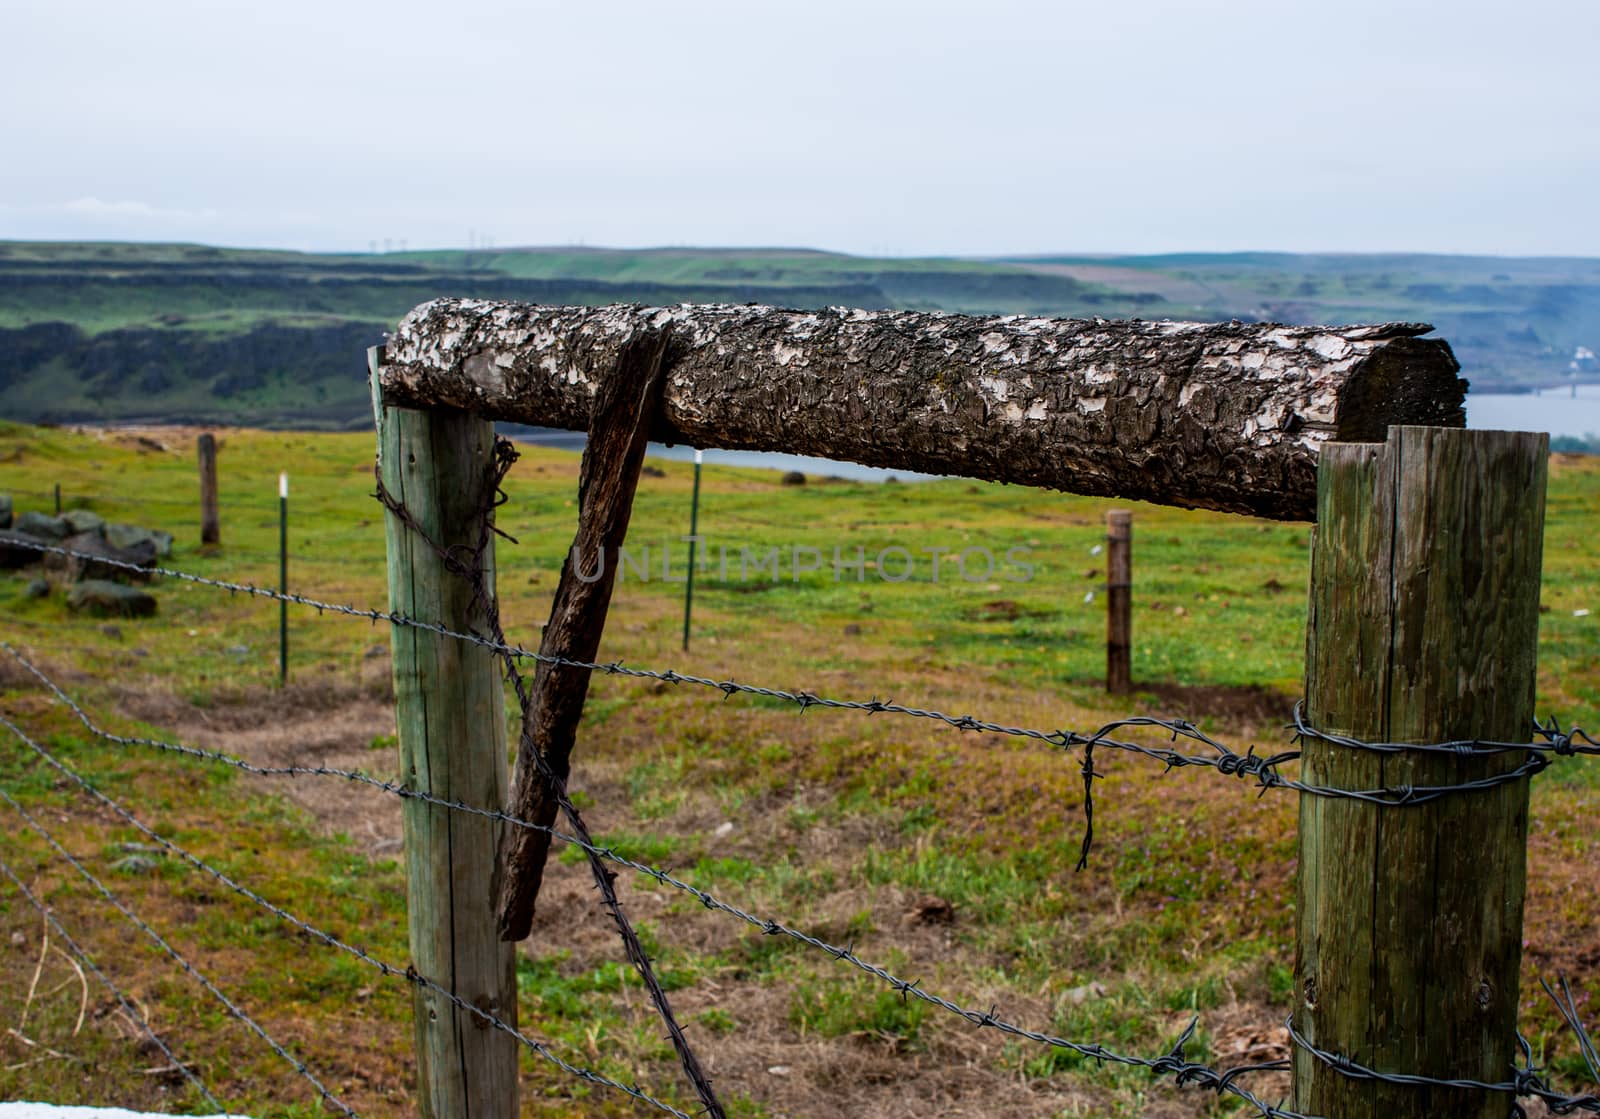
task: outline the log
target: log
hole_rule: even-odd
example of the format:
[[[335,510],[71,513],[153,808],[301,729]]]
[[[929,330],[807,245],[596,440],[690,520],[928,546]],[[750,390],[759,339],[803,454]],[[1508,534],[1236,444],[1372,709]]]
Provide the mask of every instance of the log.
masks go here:
[[[987,317],[896,311],[793,311],[761,306],[558,307],[445,298],[421,305],[407,316],[385,348],[379,374],[386,400],[419,408],[454,407],[499,420],[587,431],[595,393],[624,343],[644,332],[671,328],[674,338],[656,439],[699,446],[799,453],[878,466],[1297,520],[1315,516],[1316,456],[1323,442],[1382,442],[1391,424],[1463,427],[1465,384],[1447,342],[1425,338],[1426,324],[1331,327]]]
[[[664,331],[638,337],[620,351],[615,369],[603,380],[580,469],[578,531],[565,561],[539,651],[546,656],[592,663],[597,656],[653,417],[659,408],[664,360],[671,334]],[[539,662],[532,690],[534,701],[523,721],[508,814],[547,829],[554,824],[559,806],[555,789],[541,776],[537,753],[564,784],[568,773],[592,670]],[[551,841],[548,832],[522,827],[506,829],[500,843],[501,876],[497,906],[498,931],[503,941],[521,941],[529,935]]]

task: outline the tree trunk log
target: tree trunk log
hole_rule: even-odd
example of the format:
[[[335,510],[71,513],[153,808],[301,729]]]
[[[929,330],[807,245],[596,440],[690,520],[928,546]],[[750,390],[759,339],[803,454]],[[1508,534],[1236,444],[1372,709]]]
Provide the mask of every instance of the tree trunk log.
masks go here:
[[[658,439],[701,446],[799,453],[905,470],[957,475],[1289,520],[1314,518],[1317,452],[1324,441],[1382,442],[1390,425],[1463,426],[1465,384],[1447,342],[1422,338],[1426,324],[1331,327],[978,317],[919,312],[789,311],[759,306],[567,307],[450,299],[426,303],[410,313],[387,345],[380,373],[385,400],[417,407],[457,407],[493,419],[587,431],[596,389],[626,341],[647,330],[673,329]]]

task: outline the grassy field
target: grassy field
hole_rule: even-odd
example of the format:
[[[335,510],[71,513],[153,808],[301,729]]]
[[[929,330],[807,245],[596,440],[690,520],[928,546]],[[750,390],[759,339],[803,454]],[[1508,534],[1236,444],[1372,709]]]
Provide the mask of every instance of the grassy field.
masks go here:
[[[841,713],[605,676],[592,686],[572,782],[592,828],[622,853],[663,867],[745,909],[841,944],[954,1001],[1067,1037],[1154,1055],[1200,1014],[1199,1057],[1229,1064],[1282,1054],[1292,966],[1295,800],[1206,774],[1103,759],[1090,865],[1074,873],[1083,824],[1079,761],[1035,742],[899,718]],[[640,483],[629,548],[652,559],[648,580],[629,569],[617,591],[600,657],[848,699],[882,698],[1024,727],[1088,729],[1127,713],[1186,715],[1238,746],[1279,747],[1302,668],[1308,526],[1135,505],[1135,698],[1104,695],[1104,501],[961,481],[875,485],[820,480],[784,487],[772,473],[708,466],[699,519],[710,560],[696,587],[693,648],[681,652],[682,586],[660,578],[682,572],[691,466],[662,461]],[[835,961],[715,914],[668,888],[625,874],[617,884],[723,1097],[739,1116],[1176,1116],[1232,1114],[1233,1104],[999,1036],[897,997]],[[59,597],[27,598],[28,573],[0,574],[0,633],[107,725],[228,751],[262,765],[334,765],[394,777],[387,633],[364,622],[290,609],[291,680],[277,686],[277,605],[162,580],[156,619],[110,622],[72,617]],[[222,431],[223,546],[199,550],[191,431],[87,432],[0,425],[0,486],[22,509],[47,508],[58,483],[66,504],[175,533],[174,566],[214,578],[275,583],[278,470],[292,473],[291,584],[323,600],[384,607],[383,520],[371,493],[371,436]],[[409,997],[405,984],[321,945],[150,845],[0,727],[0,785],[362,1115],[412,1114]],[[335,781],[257,779],[217,765],[96,741],[9,656],[0,651],[0,713],[164,835],[296,914],[394,964],[407,960],[398,810],[390,797]],[[32,907],[0,879],[0,1031],[0,1097],[204,1111],[91,976],[81,983]],[[326,1114],[310,1087],[114,912],[6,806],[0,859],[17,871],[232,1112],[266,1117]],[[577,859],[555,858],[533,935],[519,955],[520,1022],[568,1059],[689,1106],[670,1053]],[[1593,798],[1600,768],[1575,759],[1536,782],[1530,858],[1523,1031],[1565,1083],[1583,1067],[1535,983],[1565,972],[1587,999],[1600,989]],[[1552,460],[1537,708],[1591,727],[1600,719],[1600,459]],[[500,594],[511,640],[535,646],[575,523],[577,456],[527,448],[509,478],[498,557]],[[581,1085],[530,1055],[523,1060],[525,1115],[636,1115],[637,1104]],[[895,552],[836,581],[831,564],[900,547],[915,560],[905,581]],[[740,575],[740,555],[779,550],[779,578]],[[823,569],[793,577],[793,549],[817,549]]]

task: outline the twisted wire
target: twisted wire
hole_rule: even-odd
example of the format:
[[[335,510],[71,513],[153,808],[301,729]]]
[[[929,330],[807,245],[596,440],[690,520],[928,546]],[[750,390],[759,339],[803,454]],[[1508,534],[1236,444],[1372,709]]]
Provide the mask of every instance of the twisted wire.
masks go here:
[[[1005,1035],[1072,1052],[1099,1061],[1143,1067],[1159,1075],[1174,1074],[1180,1084],[1195,1083],[1239,1096],[1266,1116],[1295,1119],[1294,1114],[1265,1104],[1233,1081],[1250,1072],[1280,1071],[1288,1065],[1281,1063],[1241,1066],[1218,1072],[1165,1053],[1156,1059],[1120,1054],[1096,1044],[1083,1044],[1024,1027],[1000,1017],[993,1006],[986,1011],[970,1008],[923,989],[918,981],[909,981],[857,955],[852,946],[835,945],[776,920],[753,914],[659,868],[629,858],[614,849],[553,828],[516,818],[510,814],[437,797],[355,771],[326,767],[261,767],[222,752],[157,739],[118,735],[98,727],[85,710],[13,647],[3,647],[50,689],[94,736],[123,745],[139,745],[224,764],[261,776],[317,776],[342,778],[400,797],[494,820],[512,826],[534,829],[691,897],[707,909],[730,916],[768,935],[786,937],[879,980],[906,998],[912,998],[952,1014],[979,1028],[991,1028]],[[1192,1036],[1192,1030],[1182,1038],[1184,1045]]]
[[[0,715],[0,725],[9,730],[44,761],[160,847],[312,938],[357,958],[378,970],[383,976],[398,976],[449,1001],[456,1009],[471,1013],[488,1027],[498,1029],[569,1074],[594,1084],[616,1090],[681,1119],[691,1119],[686,1114],[640,1090],[565,1061],[544,1043],[523,1034],[518,1029],[417,972],[413,967],[401,968],[378,959],[363,948],[351,944],[299,918],[157,832],[56,757],[8,719]],[[17,808],[58,850],[62,850],[1,787],[0,796]],[[323,1090],[326,1098],[347,1113],[354,1114]],[[297,1068],[309,1077],[310,1073],[297,1063]]]
[[[4,788],[0,786],[0,798],[20,814],[30,827],[36,832],[104,898],[178,964],[180,968],[196,980],[235,1018],[248,1028],[315,1089],[319,1097],[342,1114],[358,1119],[357,1115],[322,1083],[304,1062],[292,1054],[245,1011],[234,1002],[154,929],[135,914],[106,887],[103,882],[56,839],[45,826]],[[39,749],[23,732],[1,715],[0,724],[11,730],[25,741]]]
[[[120,989],[97,965],[87,951],[76,942],[42,900],[36,896],[8,864],[0,858],[0,872],[10,879],[27,902],[33,906],[78,959],[82,962],[111,993],[132,1023],[139,1028],[167,1059],[169,1066],[179,1071],[194,1087],[213,1109],[222,1110],[223,1106],[187,1064],[179,1060],[167,1043]]]

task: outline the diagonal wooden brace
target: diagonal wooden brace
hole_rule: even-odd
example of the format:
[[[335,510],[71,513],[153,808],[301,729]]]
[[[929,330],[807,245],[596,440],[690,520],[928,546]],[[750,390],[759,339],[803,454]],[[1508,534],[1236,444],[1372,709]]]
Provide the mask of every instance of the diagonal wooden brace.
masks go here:
[[[619,350],[617,359],[597,390],[580,472],[578,531],[563,567],[552,610],[540,644],[541,655],[594,662],[612,594],[619,552],[625,539],[643,456],[660,408],[671,329],[639,333]],[[555,791],[540,773],[538,754],[564,784],[592,672],[541,661],[535,673],[530,708],[525,711],[507,814],[549,828],[559,812]],[[518,941],[528,937],[550,844],[549,833],[531,828],[507,827],[501,842],[498,923],[501,940]]]

